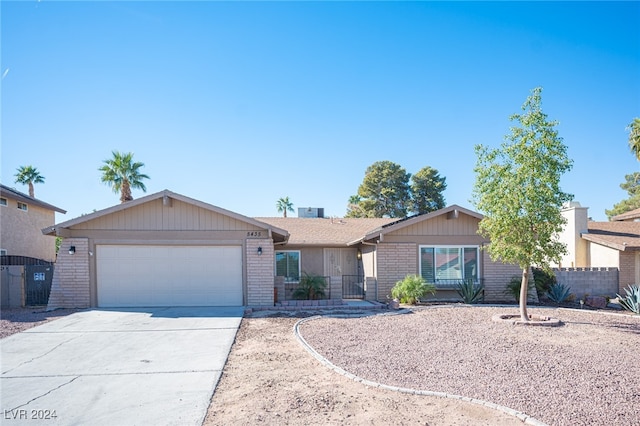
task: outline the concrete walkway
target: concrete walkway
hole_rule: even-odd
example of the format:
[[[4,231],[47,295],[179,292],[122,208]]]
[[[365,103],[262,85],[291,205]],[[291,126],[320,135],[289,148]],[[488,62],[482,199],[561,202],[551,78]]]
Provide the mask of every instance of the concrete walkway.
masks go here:
[[[204,420],[212,394],[219,379],[243,315],[243,307],[164,308],[95,310],[80,312],[11,336],[1,341],[1,368],[0,387],[2,424],[50,424],[63,425],[80,424],[103,425],[199,425]]]

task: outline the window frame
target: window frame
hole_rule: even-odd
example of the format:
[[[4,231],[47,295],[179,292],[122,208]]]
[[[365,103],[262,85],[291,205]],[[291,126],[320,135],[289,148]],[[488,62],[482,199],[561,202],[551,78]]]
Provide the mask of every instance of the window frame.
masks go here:
[[[295,283],[299,283],[301,274],[301,250],[278,250],[280,251],[275,251],[274,256],[274,274],[277,278],[277,276],[281,276],[285,278],[284,282],[288,284]],[[277,269],[278,255],[281,254],[288,254],[291,253],[297,253],[297,279],[292,279],[288,277],[292,276],[290,274],[286,275],[278,275],[278,267]],[[289,261],[287,260],[286,264],[288,270]],[[291,272],[287,270],[287,273]]]
[[[18,201],[17,204],[17,209],[23,211],[28,211],[28,204]]]
[[[0,197],[0,206],[5,207],[8,205],[8,200],[6,198],[2,197]]]
[[[478,284],[482,280],[482,271],[480,257],[480,246],[471,244],[451,245],[428,245],[419,245],[418,250],[418,254],[419,260],[418,264],[419,270],[418,272],[419,276],[425,277],[423,270],[423,249],[433,249],[433,262],[432,266],[433,270],[433,283],[460,280],[466,280],[466,268],[464,267],[465,249],[475,249],[476,269],[477,269],[473,283]],[[458,249],[459,256],[462,255],[462,266],[461,270],[462,278],[445,278],[437,279],[437,249],[453,249]]]

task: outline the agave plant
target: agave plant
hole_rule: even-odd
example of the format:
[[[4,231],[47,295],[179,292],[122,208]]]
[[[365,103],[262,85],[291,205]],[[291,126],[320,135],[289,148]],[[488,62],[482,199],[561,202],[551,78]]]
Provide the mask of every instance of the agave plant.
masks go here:
[[[466,279],[468,280],[463,280],[458,283],[456,290],[459,296],[463,299],[464,303],[469,304],[477,303],[483,300],[484,296],[484,285],[480,284],[478,285],[474,284],[473,279]]]
[[[617,293],[618,300],[620,304],[623,308],[632,312],[636,314],[640,315],[640,285],[629,285],[628,288],[625,288],[626,296],[624,297],[618,294]]]
[[[558,304],[562,303],[570,299],[572,295],[570,288],[563,284],[559,283],[555,283],[550,286],[548,291],[546,292],[546,296],[552,301]]]

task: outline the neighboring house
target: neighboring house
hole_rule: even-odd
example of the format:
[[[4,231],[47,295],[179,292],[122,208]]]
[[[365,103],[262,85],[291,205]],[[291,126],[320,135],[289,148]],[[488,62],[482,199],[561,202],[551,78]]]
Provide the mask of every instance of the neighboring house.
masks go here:
[[[478,224],[483,216],[458,206],[451,206],[436,212],[404,219],[258,218],[250,218],[166,190],[43,229],[43,233],[64,237],[55,270],[49,307],[196,306],[200,305],[241,306],[271,306],[276,298],[286,297],[287,286],[297,283],[303,273],[328,277],[330,298],[354,297],[350,290],[360,288],[366,292],[359,297],[386,302],[394,283],[409,274],[420,274],[445,286],[466,278],[485,283],[487,301],[505,301],[504,291],[509,280],[521,274],[517,266],[492,262],[481,247],[488,242],[477,234]]]
[[[567,223],[563,231],[560,235],[560,240],[567,245],[568,254],[563,257],[559,268],[618,268],[618,288],[619,292],[628,285],[640,282],[640,222],[636,221],[640,211],[630,212],[614,217],[617,221],[607,222],[590,221],[587,214],[588,208],[582,206],[577,202],[572,202],[562,209],[563,216],[567,219]]]
[[[610,221],[621,221],[640,222],[640,208],[612,217]]]
[[[2,255],[26,256],[54,262],[56,256],[55,245],[55,238],[43,234],[40,230],[55,224],[55,212],[66,214],[66,211],[57,207],[29,196],[12,188],[0,184],[0,247]]]

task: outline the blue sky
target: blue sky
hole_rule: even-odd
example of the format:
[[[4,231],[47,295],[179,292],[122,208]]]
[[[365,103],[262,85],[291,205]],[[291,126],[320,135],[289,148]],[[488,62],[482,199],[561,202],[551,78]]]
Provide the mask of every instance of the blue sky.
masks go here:
[[[119,203],[119,197],[100,181],[99,167],[113,150],[132,151],[148,175],[147,194],[167,189],[252,217],[278,215],[274,203],[287,195],[296,207],[324,207],[326,215],[344,216],[348,197],[356,193],[367,167],[376,161],[391,160],[413,174],[425,166],[435,167],[447,180],[446,202],[470,208],[476,144],[499,146],[512,124],[507,118],[518,111],[533,87],[543,86],[543,108],[549,118],[560,121],[557,128],[575,165],[563,178],[562,187],[584,205],[595,220],[607,220],[604,211],[628,196],[619,186],[625,175],[640,170],[640,164],[628,151],[626,126],[640,114],[640,2],[207,2],[63,2],[43,1],[1,1],[2,130],[1,182],[27,192],[27,187],[13,183],[17,166],[33,164],[46,178],[45,184],[36,185],[36,197],[69,211],[56,219],[62,221]],[[145,193],[134,191],[136,199]]]

